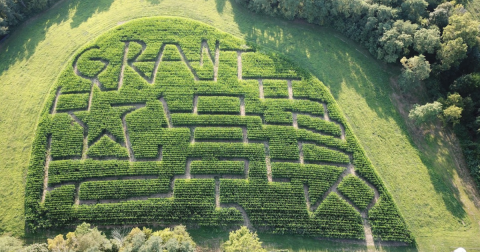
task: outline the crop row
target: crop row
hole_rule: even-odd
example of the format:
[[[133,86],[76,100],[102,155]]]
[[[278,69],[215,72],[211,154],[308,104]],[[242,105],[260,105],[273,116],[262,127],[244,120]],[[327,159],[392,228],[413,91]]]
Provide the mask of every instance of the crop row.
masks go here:
[[[198,113],[209,114],[240,114],[240,100],[238,97],[218,96],[198,96]]]
[[[210,160],[192,161],[191,163],[190,170],[191,174],[237,174],[241,175],[244,174],[245,161],[221,161],[213,159],[214,160]]]
[[[338,187],[338,191],[344,195],[354,203],[359,209],[364,210],[373,199],[374,197],[374,191],[360,179],[357,177],[352,175],[348,175],[342,180]]]
[[[49,168],[49,185],[71,182],[80,182],[90,178],[118,177],[137,175],[155,175],[166,181],[185,172],[187,160],[192,157],[191,172],[213,174],[241,174],[245,164],[234,159],[247,159],[249,163],[248,179],[220,180],[221,203],[236,203],[243,207],[255,227],[282,233],[299,233],[339,238],[364,238],[358,212],[335,194],[330,194],[312,214],[306,208],[303,185],[308,185],[310,200],[313,205],[339,175],[344,168],[319,165],[272,162],[272,177],[277,178],[290,178],[290,183],[268,183],[263,142],[268,142],[270,158],[274,160],[299,160],[299,142],[303,142],[302,151],[306,162],[350,163],[349,153],[358,174],[375,186],[380,194],[380,199],[368,214],[374,236],[386,240],[413,242],[413,238],[386,188],[362,149],[329,91],[320,81],[288,61],[276,55],[264,55],[245,45],[243,41],[199,23],[178,18],[147,18],[137,20],[113,30],[81,49],[60,75],[43,110],[35,136],[27,179],[25,202],[26,223],[29,230],[69,224],[75,221],[88,221],[95,224],[116,225],[157,222],[166,223],[194,223],[207,226],[237,225],[243,221],[240,212],[230,208],[215,209],[215,183],[213,179],[195,180],[175,180],[174,198],[103,204],[73,206],[75,187],[64,185],[48,193],[44,203],[40,203],[48,140],[51,136],[51,160]],[[135,158],[153,160],[132,162],[124,160],[57,160],[82,156],[84,129],[66,113],[50,114],[58,88],[62,95],[58,98],[57,111],[78,110],[73,114],[87,126],[88,157],[124,157],[126,141],[121,117],[126,116],[126,128]],[[206,135],[205,139],[240,138],[239,129],[224,132],[204,131],[201,127],[246,127],[249,143],[196,142],[190,145],[191,133],[189,127],[197,127],[196,134]],[[363,192],[345,181],[340,192],[361,207],[370,198],[368,190]],[[165,44],[164,56],[153,83],[148,83],[159,51]],[[341,129],[338,125],[316,117],[325,114],[322,103],[326,104],[329,117],[345,127],[346,140],[340,140]],[[218,79],[213,81],[214,50],[219,46]],[[130,48],[127,58],[143,75],[138,73],[128,65],[122,67],[126,42]],[[169,128],[160,96],[167,102],[174,128]],[[134,194],[136,190],[149,190],[148,186],[137,183],[123,191]],[[238,79],[237,51],[242,51],[242,80]],[[93,85],[93,96],[90,111],[86,111],[85,100]],[[260,98],[258,81],[249,78],[263,78],[265,100]],[[193,71],[181,60],[175,44],[180,46]],[[293,100],[288,99],[287,83],[286,78],[292,79]],[[240,116],[240,97],[244,97],[246,116]],[[192,114],[194,96],[198,96],[198,115]],[[297,114],[298,129],[294,129],[292,112]],[[122,191],[109,188],[101,197]],[[88,78],[98,78],[98,87]],[[119,80],[121,68],[124,68],[123,80]],[[144,109],[131,105],[145,104]],[[154,161],[159,155],[163,155],[161,161]],[[194,73],[202,80],[195,82]],[[74,72],[75,62],[80,75]],[[210,54],[202,45],[207,43]]]
[[[97,158],[110,158],[112,157],[120,159],[124,158],[128,158],[128,153],[127,149],[111,139],[111,138],[106,135],[104,135],[88,149],[87,155],[88,157]]]
[[[310,202],[313,206],[320,198],[338,179],[340,175],[344,170],[345,168],[341,167],[324,165],[316,165],[312,164],[302,165],[298,163],[294,163],[272,162],[272,174],[273,178],[286,178],[290,179],[291,183],[302,185],[308,185]]]
[[[135,179],[131,180],[119,180],[97,181],[90,181],[81,183],[80,188],[80,194],[79,196],[80,200],[89,200],[112,199],[123,199],[131,197],[146,196],[158,193],[166,193],[169,191],[170,179]]]
[[[241,128],[237,128],[217,127],[196,127],[195,130],[194,135],[195,139],[202,140],[241,140],[243,137],[243,132]]]
[[[324,147],[318,146],[311,144],[303,144],[302,148],[304,156],[305,161],[320,162],[344,163],[349,163],[350,161],[349,157],[345,154],[341,152],[329,149]]]
[[[60,112],[61,111],[79,110],[83,109],[87,109],[88,105],[89,93],[82,93],[80,94],[63,94],[59,96],[58,101],[56,106],[56,110]]]

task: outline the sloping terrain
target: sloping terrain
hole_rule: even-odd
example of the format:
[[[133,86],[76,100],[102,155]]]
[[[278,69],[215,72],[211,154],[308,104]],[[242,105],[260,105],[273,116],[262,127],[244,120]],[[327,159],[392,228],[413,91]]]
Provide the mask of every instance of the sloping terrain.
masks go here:
[[[410,138],[405,125],[394,104],[395,100],[389,82],[390,70],[380,65],[357,47],[336,33],[329,30],[253,15],[238,6],[227,1],[164,1],[137,2],[113,1],[66,1],[26,24],[3,45],[0,54],[0,86],[2,98],[0,119],[2,156],[0,162],[2,189],[0,193],[1,228],[3,232],[23,233],[24,213],[24,180],[29,160],[34,132],[44,101],[58,74],[76,51],[82,46],[110,28],[136,17],[166,15],[188,17],[208,23],[222,30],[260,45],[264,50],[277,52],[285,55],[311,72],[329,88],[372,162],[385,182],[407,223],[413,232],[421,250],[443,249],[448,252],[454,246],[474,247],[478,244],[479,228],[478,221],[480,214],[474,204],[475,200],[461,174],[457,173],[449,148],[449,143],[443,135],[436,134],[428,135],[420,151]]]

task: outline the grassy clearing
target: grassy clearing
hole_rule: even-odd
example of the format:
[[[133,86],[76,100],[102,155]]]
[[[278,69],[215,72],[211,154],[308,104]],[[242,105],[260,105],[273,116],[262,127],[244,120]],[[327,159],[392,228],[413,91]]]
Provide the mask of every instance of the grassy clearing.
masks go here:
[[[480,213],[474,202],[465,181],[455,168],[455,162],[450,153],[448,138],[435,132],[424,140],[413,141],[402,118],[396,110],[394,93],[389,83],[393,70],[380,64],[361,49],[333,31],[300,23],[290,22],[255,15],[229,1],[219,0],[197,1],[151,0],[147,1],[107,0],[100,1],[86,0],[66,0],[21,28],[0,48],[0,127],[0,207],[0,232],[10,232],[16,235],[23,235],[24,214],[23,210],[24,180],[29,158],[33,136],[38,117],[50,88],[66,62],[79,47],[121,22],[139,17],[165,15],[186,17],[201,21],[237,36],[261,45],[267,50],[279,52],[291,58],[314,74],[328,86],[388,188],[417,239],[419,251],[450,251],[459,246],[470,248],[478,247]],[[294,237],[290,239],[261,236],[267,243],[302,251],[312,251],[313,248],[296,247],[296,243],[310,243],[304,239]]]

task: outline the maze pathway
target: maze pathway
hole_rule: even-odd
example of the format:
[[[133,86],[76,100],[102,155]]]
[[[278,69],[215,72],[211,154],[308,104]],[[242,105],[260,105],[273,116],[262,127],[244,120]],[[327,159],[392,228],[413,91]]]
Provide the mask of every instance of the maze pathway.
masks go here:
[[[199,23],[183,19],[165,18],[153,18],[129,22],[106,34],[82,49],[60,75],[38,128],[28,177],[26,206],[31,214],[26,218],[30,229],[66,225],[72,222],[87,221],[100,225],[192,223],[208,226],[223,226],[243,224],[251,228],[283,233],[300,233],[331,238],[363,239],[368,246],[373,246],[375,239],[411,243],[413,239],[389,194],[360,146],[326,87],[314,77],[280,56],[263,54],[243,41]]]

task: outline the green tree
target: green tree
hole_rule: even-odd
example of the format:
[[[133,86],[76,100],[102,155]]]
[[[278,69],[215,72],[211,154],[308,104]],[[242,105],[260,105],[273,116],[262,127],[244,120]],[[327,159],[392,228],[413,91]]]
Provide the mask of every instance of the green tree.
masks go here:
[[[469,48],[475,46],[478,44],[478,38],[480,31],[479,29],[480,23],[472,18],[472,16],[467,12],[463,14],[462,13],[458,14],[452,15],[449,19],[448,25],[444,28],[442,36],[443,42],[448,41],[455,40],[458,38],[462,38],[463,42],[467,44]]]
[[[401,5],[402,11],[403,13],[405,18],[413,22],[416,22],[420,20],[420,18],[426,14],[426,8],[428,5],[427,1],[421,0],[405,0]]]
[[[9,236],[1,236],[0,239],[0,252],[14,252],[18,251],[22,249],[22,241],[16,238]]]
[[[442,112],[442,105],[440,102],[436,101],[432,103],[425,103],[427,104],[421,106],[417,104],[415,104],[412,110],[410,110],[408,117],[415,122],[415,124],[419,125],[425,123],[430,122],[436,119]]]
[[[65,240],[62,234],[57,235],[54,239],[48,239],[48,250],[57,252],[84,251],[109,251],[112,249],[112,245],[105,235],[96,228],[90,228],[90,224],[84,223],[76,227],[75,232],[69,232],[66,236],[67,239]]]
[[[381,46],[378,48],[377,55],[377,59],[382,59],[386,61],[391,63],[396,62],[398,58],[409,53],[409,48],[413,43],[413,39],[414,35],[419,25],[413,24],[409,21],[397,20],[393,25],[391,29],[385,32],[379,41]]]
[[[224,243],[222,247],[224,252],[267,252],[261,245],[262,244],[259,240],[256,233],[250,232],[246,226],[243,226],[238,230],[230,232],[229,236],[229,240]]]
[[[415,56],[408,59],[404,56],[401,60],[403,67],[402,73],[399,79],[400,84],[403,89],[407,88],[417,83],[418,81],[427,79],[431,71],[430,65],[423,55],[418,55],[420,56]]]
[[[429,17],[430,23],[442,28],[448,25],[449,19],[453,12],[454,6],[454,2],[446,2],[437,6],[433,12],[429,13]]]
[[[25,248],[24,249],[22,252],[48,252],[48,248],[47,244],[43,243],[42,244],[36,243],[31,245],[30,245]]]
[[[461,116],[463,109],[454,105],[451,105],[443,111],[443,114],[447,123],[448,121],[454,125],[458,124],[460,121]]]
[[[448,69],[452,66],[458,66],[461,62],[461,61],[467,57],[467,52],[468,48],[467,44],[464,43],[463,39],[459,37],[454,40],[449,40],[445,43],[442,43],[441,48],[438,53],[437,56],[441,62],[444,69]]]
[[[428,29],[422,28],[416,31],[414,35],[414,49],[419,53],[428,53],[433,54],[437,48],[439,48],[441,44],[440,39],[440,32],[437,26],[432,26]]]

